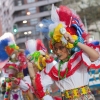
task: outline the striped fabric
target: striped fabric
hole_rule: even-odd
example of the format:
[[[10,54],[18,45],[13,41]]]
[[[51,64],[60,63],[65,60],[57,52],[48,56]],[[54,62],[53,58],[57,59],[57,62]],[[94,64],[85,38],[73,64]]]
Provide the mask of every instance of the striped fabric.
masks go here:
[[[97,70],[93,69],[90,69],[89,73],[90,75],[89,84],[90,88],[96,88],[100,87],[100,69],[95,69]]]

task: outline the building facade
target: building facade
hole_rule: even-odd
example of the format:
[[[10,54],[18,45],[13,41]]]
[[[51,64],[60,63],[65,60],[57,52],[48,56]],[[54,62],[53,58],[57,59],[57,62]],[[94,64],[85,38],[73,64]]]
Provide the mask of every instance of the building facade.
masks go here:
[[[11,32],[12,28],[12,19],[13,21],[11,12],[13,8],[13,0],[1,0],[0,3],[0,19],[2,27],[1,26],[2,32],[2,34],[9,31]]]
[[[90,38],[96,40],[100,40],[100,32],[99,28],[100,8],[100,0],[65,0],[1,0],[0,3],[0,16],[1,22],[2,28],[1,26],[2,31],[1,33],[7,32],[8,31],[14,33],[14,34],[16,38],[16,43],[23,48],[23,44],[27,39],[34,38],[34,39],[38,38],[43,39],[43,37],[41,33],[37,32],[37,26],[38,26],[40,21],[44,18],[50,18],[50,15],[51,5],[54,4],[57,6],[62,5],[60,4],[66,5],[71,8],[77,11],[81,18],[87,30],[91,35],[90,34]],[[43,40],[46,41],[46,39]],[[92,9],[92,13],[91,11]]]
[[[2,0],[1,2],[0,0],[1,4],[1,8],[0,10],[2,10],[2,15],[1,13],[2,21],[2,27],[3,31],[2,33],[9,31],[13,33],[14,34],[16,39],[16,43],[22,48],[24,48],[24,44],[26,40],[31,38],[35,39],[39,38],[43,40],[43,38],[42,34],[37,31],[38,30],[37,27],[40,23],[41,20],[45,18],[50,18],[50,13],[52,3],[53,4],[58,5],[56,6],[60,5],[62,0]]]

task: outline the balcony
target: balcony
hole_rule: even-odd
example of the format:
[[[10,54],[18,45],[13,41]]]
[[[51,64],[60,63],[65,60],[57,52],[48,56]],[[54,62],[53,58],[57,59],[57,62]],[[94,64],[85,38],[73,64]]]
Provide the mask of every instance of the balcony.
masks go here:
[[[50,11],[46,11],[44,12],[36,13],[32,15],[28,16],[23,16],[15,17],[13,21],[13,24],[20,21],[32,19],[37,18],[45,17],[50,15],[52,13]]]
[[[27,26],[29,27],[24,27],[18,28],[18,32],[23,32],[33,30],[35,28],[32,26]]]
[[[36,34],[34,35],[29,35],[31,36],[25,35],[21,37],[17,38],[16,39],[16,44],[24,43],[29,39],[38,39],[36,38],[41,39],[40,34]]]
[[[44,1],[39,1],[32,3],[19,6],[15,6],[14,9],[13,8],[11,14],[13,14],[13,12],[21,10],[27,9],[31,7],[37,7],[46,5],[51,4],[62,1],[63,0],[42,0]]]

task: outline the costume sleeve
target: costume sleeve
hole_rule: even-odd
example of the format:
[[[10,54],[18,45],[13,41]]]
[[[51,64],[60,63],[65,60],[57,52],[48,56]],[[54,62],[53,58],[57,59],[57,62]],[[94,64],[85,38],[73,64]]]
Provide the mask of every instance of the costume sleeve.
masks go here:
[[[96,61],[92,62],[91,61],[87,55],[87,53],[86,55],[83,51],[82,56],[82,60],[87,67],[95,69],[100,68],[100,47],[98,46],[92,46],[92,48],[93,48],[99,53],[99,57]]]
[[[53,84],[53,81],[50,76],[46,75],[44,72],[44,71],[41,72],[36,74],[35,82],[36,88],[36,94],[37,94],[39,98],[45,98],[47,97],[43,97],[47,94],[48,94],[51,84]],[[43,99],[46,100],[48,99]],[[51,98],[50,100],[52,100]]]
[[[29,76],[26,76],[22,79],[24,80],[20,80],[19,85],[19,86],[22,90],[23,91],[25,92],[29,90],[31,85],[31,81]]]
[[[52,68],[52,67],[56,65],[58,63],[52,58],[54,57],[50,57],[50,59],[48,60],[46,60],[46,66],[45,70],[44,70],[46,74],[48,74]]]
[[[47,98],[51,100],[52,100],[52,97],[48,96],[47,95],[49,91],[50,93],[50,87],[53,83],[54,82],[52,78],[50,78],[52,77],[47,74],[51,71],[51,70],[53,66],[58,62],[54,61],[53,57],[50,57],[50,59],[46,60],[46,68],[39,73],[36,74],[35,82],[36,86],[36,94],[37,94],[39,98],[44,98],[42,99],[47,100]]]

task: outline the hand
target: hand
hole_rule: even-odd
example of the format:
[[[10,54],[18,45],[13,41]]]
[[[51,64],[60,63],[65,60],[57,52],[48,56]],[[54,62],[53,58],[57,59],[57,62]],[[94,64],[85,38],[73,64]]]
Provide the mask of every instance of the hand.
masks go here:
[[[50,59],[50,55],[48,54],[47,54],[44,56],[46,60],[49,60]]]
[[[75,41],[70,34],[67,33],[63,34],[63,35],[67,41],[73,44]]]
[[[33,68],[33,63],[31,62],[27,62],[28,69],[29,68]]]
[[[29,56],[28,55],[27,60],[28,67],[34,66],[35,64],[33,60],[30,59],[33,57]],[[31,60],[31,61],[30,62],[30,60]]]
[[[32,57],[29,55],[28,57],[27,55],[27,60],[30,61]]]
[[[14,77],[11,77],[10,80],[16,84],[18,84],[20,80]]]

